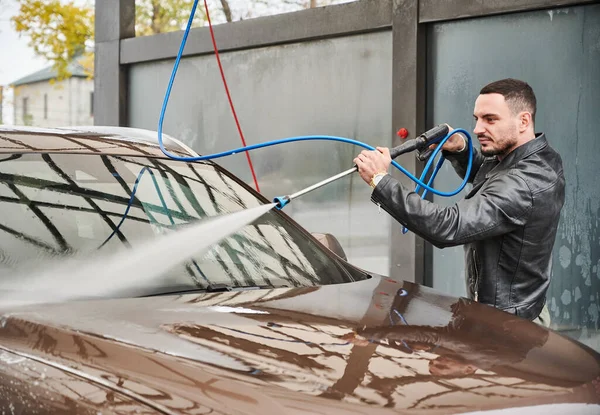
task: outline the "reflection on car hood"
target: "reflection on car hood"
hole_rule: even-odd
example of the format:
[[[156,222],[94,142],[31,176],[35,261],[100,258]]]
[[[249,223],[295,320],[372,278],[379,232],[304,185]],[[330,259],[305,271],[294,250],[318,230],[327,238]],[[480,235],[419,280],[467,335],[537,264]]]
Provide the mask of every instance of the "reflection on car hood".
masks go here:
[[[237,414],[300,413],[344,413],[353,414],[406,413],[429,414],[458,413],[549,404],[581,405],[562,408],[569,413],[573,408],[595,410],[600,398],[596,381],[600,380],[600,355],[585,346],[532,323],[483,305],[439,294],[422,286],[376,277],[364,281],[316,288],[280,289],[78,302],[4,310],[0,323],[0,344],[5,353],[47,365],[104,387],[106,399],[95,398],[98,409],[110,409],[114,390],[162,413],[233,413]],[[38,379],[42,388],[72,388],[62,376]],[[19,365],[11,365],[12,377]]]

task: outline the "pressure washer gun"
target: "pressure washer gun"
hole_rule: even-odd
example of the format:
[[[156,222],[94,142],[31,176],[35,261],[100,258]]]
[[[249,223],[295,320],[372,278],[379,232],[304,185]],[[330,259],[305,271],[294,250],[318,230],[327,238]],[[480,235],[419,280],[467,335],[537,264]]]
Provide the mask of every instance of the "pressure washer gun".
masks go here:
[[[431,145],[436,144],[444,138],[449,132],[449,128],[447,124],[441,124],[423,133],[415,139],[409,140],[402,144],[390,150],[390,155],[393,160],[400,155],[417,150],[417,158],[422,161],[427,160],[433,152],[434,150],[429,148]]]
[[[402,144],[390,150],[390,155],[392,160],[403,154],[416,151],[418,159],[422,161],[426,160],[431,156],[433,149],[428,148],[433,144],[438,143],[448,135],[449,129],[448,125],[441,124],[425,132],[414,139],[408,140]],[[274,198],[273,202],[278,210],[280,210],[291,201],[296,198],[304,195],[312,191],[353,173],[358,171],[356,164],[354,167],[299,191],[293,194]]]

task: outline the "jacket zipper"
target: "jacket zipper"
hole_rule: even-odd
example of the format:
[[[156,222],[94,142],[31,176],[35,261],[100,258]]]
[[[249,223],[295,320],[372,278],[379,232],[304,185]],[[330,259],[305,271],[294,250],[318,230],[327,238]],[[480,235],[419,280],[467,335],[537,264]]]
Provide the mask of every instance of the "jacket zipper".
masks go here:
[[[474,295],[474,300],[478,302],[479,279],[476,250],[474,248],[472,251],[472,256],[473,266],[475,274]],[[383,209],[386,212],[393,217],[395,216],[389,211],[385,205],[382,206],[381,202],[378,200],[374,200],[376,203],[379,209]],[[406,225],[399,221],[402,225],[406,227]]]
[[[475,274],[474,279],[475,277],[474,286],[474,301],[478,301],[479,282],[479,278],[478,267],[476,250],[474,248],[472,251],[472,257],[474,273]]]

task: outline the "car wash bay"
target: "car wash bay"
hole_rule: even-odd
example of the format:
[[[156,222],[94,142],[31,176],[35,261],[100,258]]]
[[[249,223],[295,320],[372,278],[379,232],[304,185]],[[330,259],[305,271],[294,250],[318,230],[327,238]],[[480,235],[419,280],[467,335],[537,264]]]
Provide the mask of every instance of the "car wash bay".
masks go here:
[[[600,271],[600,234],[597,227],[600,210],[600,187],[596,185],[597,165],[600,98],[600,6],[591,1],[546,1],[506,0],[494,2],[413,0],[363,1],[216,26],[215,33],[242,127],[249,144],[296,135],[329,134],[359,139],[372,145],[397,145],[402,141],[394,132],[405,127],[412,137],[437,123],[446,122],[457,128],[473,129],[472,108],[480,87],[490,81],[504,77],[524,78],[533,86],[538,98],[537,130],[546,132],[551,144],[562,154],[567,182],[566,200],[554,251],[554,272],[548,298],[553,327],[599,349]],[[351,262],[373,271],[430,285],[444,292],[465,295],[462,248],[439,250],[406,233],[369,202],[369,188],[355,175],[320,192],[312,193],[288,207],[287,213],[313,232],[331,232],[340,240]],[[136,38],[131,34],[134,0],[109,0],[116,7],[97,7],[96,49],[98,55],[95,99],[96,123],[156,129],[160,105],[181,37],[181,32]],[[207,28],[192,29],[165,119],[165,132],[184,141],[201,154],[240,146],[220,80]],[[271,148],[252,153],[261,189],[267,198],[295,191],[349,168],[357,149],[336,142]],[[243,154],[222,161],[223,165],[252,183]],[[436,181],[437,189],[456,189],[458,181],[447,164]],[[413,173],[422,168],[412,155],[402,156],[398,161]],[[445,205],[457,199],[432,198]],[[405,177],[398,176],[406,185],[413,186]]]

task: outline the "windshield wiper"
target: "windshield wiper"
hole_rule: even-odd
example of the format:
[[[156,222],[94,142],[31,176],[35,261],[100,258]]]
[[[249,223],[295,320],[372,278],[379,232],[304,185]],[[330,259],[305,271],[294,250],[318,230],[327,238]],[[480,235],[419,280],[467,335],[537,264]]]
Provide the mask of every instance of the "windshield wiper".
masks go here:
[[[289,288],[289,286],[284,284],[280,285],[245,286],[234,286],[226,284],[221,283],[211,284],[206,287],[202,288],[192,288],[184,290],[173,291],[156,293],[144,295],[140,297],[148,297],[168,295],[177,295],[201,293],[231,292],[246,291],[253,290],[268,289],[285,288]]]
[[[212,292],[219,292],[238,291],[242,291],[260,289],[264,287],[258,286],[244,286],[238,287],[226,284],[220,283],[215,284],[211,284],[206,287],[201,291]]]

